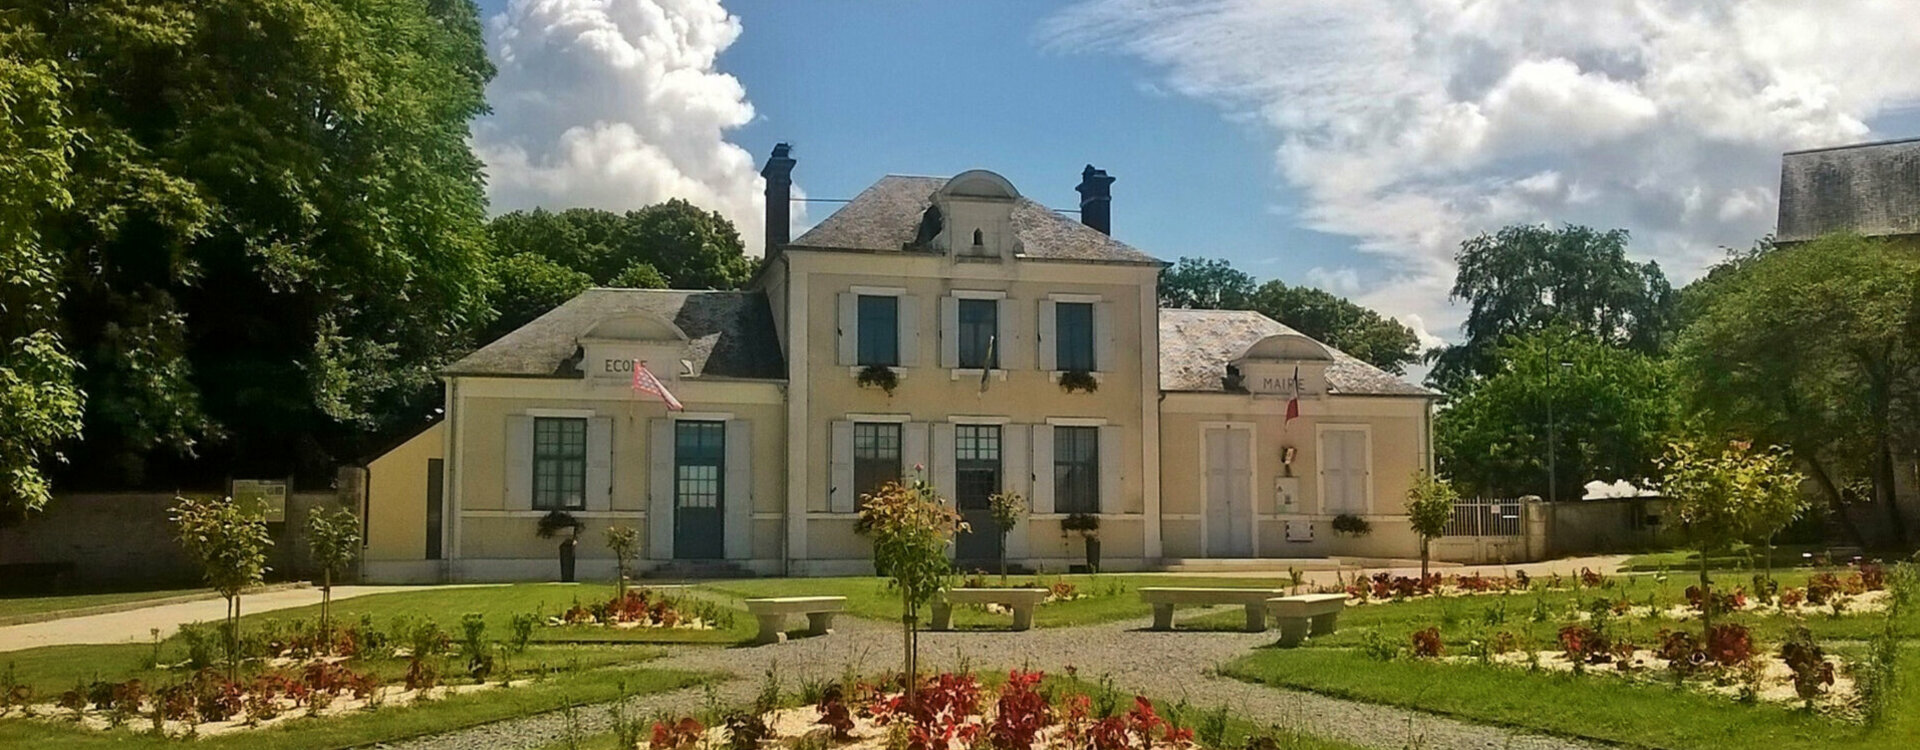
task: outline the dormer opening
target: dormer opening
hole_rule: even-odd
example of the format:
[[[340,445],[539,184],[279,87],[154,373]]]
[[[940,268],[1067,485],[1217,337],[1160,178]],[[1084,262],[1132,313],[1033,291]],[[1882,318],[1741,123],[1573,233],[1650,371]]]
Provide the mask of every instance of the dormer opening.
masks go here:
[[[976,228],[973,232],[972,237],[972,245],[976,248],[980,248],[984,247],[984,236],[981,229]]]

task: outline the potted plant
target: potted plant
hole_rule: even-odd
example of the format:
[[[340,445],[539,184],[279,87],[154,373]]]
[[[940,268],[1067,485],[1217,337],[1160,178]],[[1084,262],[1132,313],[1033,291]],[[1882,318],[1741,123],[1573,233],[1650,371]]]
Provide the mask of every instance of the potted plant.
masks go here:
[[[1335,532],[1342,535],[1352,537],[1362,537],[1368,535],[1371,531],[1371,525],[1366,519],[1358,515],[1349,513],[1342,513],[1335,516],[1332,523],[1332,527]]]
[[[559,553],[562,582],[575,582],[576,547],[578,542],[578,535],[583,523],[565,511],[556,509],[551,511],[539,521],[538,534],[541,538],[551,538],[565,528],[569,535],[559,544]]]
[[[1099,573],[1100,557],[1100,541],[1098,536],[1099,522],[1098,516],[1090,513],[1072,513],[1062,520],[1061,526],[1064,533],[1078,533],[1083,539],[1087,573]]]
[[[1098,381],[1091,372],[1083,370],[1068,370],[1062,372],[1059,377],[1059,385],[1064,392],[1071,393],[1077,391],[1088,393],[1094,393],[1098,387]]]
[[[862,387],[876,387],[881,389],[891,396],[898,385],[898,374],[889,366],[875,364],[863,367],[858,373],[856,379],[857,384]]]

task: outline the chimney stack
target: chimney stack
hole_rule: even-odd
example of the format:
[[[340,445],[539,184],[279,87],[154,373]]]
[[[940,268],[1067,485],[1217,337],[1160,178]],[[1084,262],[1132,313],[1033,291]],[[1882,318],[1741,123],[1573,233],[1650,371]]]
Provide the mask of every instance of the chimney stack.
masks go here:
[[[1083,224],[1105,234],[1111,234],[1111,184],[1116,180],[1105,171],[1088,164],[1083,171],[1081,183],[1075,188],[1081,195],[1081,220]]]
[[[776,144],[761,173],[765,181],[765,238],[764,257],[771,258],[790,241],[792,171],[797,161],[790,157],[790,144],[782,142]]]

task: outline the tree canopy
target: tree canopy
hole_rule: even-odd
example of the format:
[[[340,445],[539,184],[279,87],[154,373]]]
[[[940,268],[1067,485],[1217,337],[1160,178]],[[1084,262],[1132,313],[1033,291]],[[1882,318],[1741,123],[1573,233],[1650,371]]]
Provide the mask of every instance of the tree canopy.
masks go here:
[[[1895,501],[1895,455],[1909,451],[1919,442],[1907,414],[1920,405],[1920,351],[1914,346],[1920,329],[1920,259],[1909,249],[1858,236],[1836,235],[1810,242],[1734,256],[1708,276],[1714,283],[1700,290],[1698,318],[1682,332],[1675,347],[1685,395],[1710,434],[1791,446],[1796,459],[1836,511],[1851,503],[1880,504],[1896,542],[1904,537],[1907,525]]]
[[[51,488],[41,466],[56,455],[57,445],[78,435],[81,425],[83,396],[76,382],[76,363],[56,326],[63,287],[59,274],[59,251],[44,243],[41,228],[47,216],[66,210],[72,202],[68,181],[74,135],[61,104],[63,82],[57,62],[36,36],[0,32],[0,112],[0,172],[7,186],[0,193],[0,517],[40,508],[49,498]]]
[[[1467,493],[1511,498],[1525,494],[1576,500],[1584,494],[1584,482],[1626,479],[1641,484],[1656,474],[1656,465],[1677,417],[1666,363],[1562,326],[1510,338],[1491,354],[1496,369],[1491,376],[1472,381],[1435,418],[1435,449],[1444,472]],[[1549,492],[1549,450],[1553,451],[1556,491]]]
[[[1256,285],[1253,277],[1218,259],[1184,258],[1162,272],[1160,283],[1160,302],[1164,307],[1253,310],[1384,370],[1400,375],[1407,364],[1418,361],[1418,338],[1410,328],[1375,311],[1319,289],[1305,286],[1289,286],[1277,279]]]
[[[1465,240],[1456,256],[1458,274],[1450,297],[1469,303],[1463,342],[1435,352],[1430,383],[1451,393],[1459,390],[1468,379],[1491,376],[1500,366],[1492,352],[1508,337],[1562,325],[1609,344],[1648,354],[1659,352],[1670,329],[1677,299],[1671,286],[1656,263],[1635,264],[1625,256],[1628,233],[1620,229],[1601,231],[1575,224],[1556,229],[1543,225],[1515,225]]]
[[[482,171],[467,145],[469,121],[486,110],[482,91],[491,74],[474,5],[463,0],[342,2],[323,0],[159,0],[132,5],[22,0],[9,10],[7,81],[11,113],[29,111],[26,127],[44,128],[57,111],[59,131],[29,134],[43,155],[66,152],[65,169],[41,158],[27,194],[10,171],[9,198],[30,201],[30,212],[8,212],[8,243],[35,242],[52,278],[29,282],[60,299],[56,326],[29,322],[43,313],[7,306],[0,327],[51,330],[81,366],[73,381],[85,393],[84,442],[72,445],[74,483],[163,485],[298,466],[321,476],[368,431],[404,417],[432,390],[432,370],[467,343],[470,327],[486,319]],[[32,377],[43,384],[64,379],[62,367],[42,365]],[[24,69],[32,76],[23,88],[12,79]]]

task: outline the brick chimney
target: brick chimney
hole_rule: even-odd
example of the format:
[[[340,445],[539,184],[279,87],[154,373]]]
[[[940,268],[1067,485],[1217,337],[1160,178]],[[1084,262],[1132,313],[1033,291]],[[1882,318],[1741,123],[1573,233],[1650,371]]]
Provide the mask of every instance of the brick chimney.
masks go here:
[[[1116,180],[1105,171],[1088,164],[1083,171],[1081,183],[1075,188],[1081,195],[1081,220],[1083,224],[1105,234],[1111,234],[1111,184]]]
[[[790,241],[792,171],[797,161],[790,157],[790,144],[783,142],[776,144],[761,173],[765,181],[765,238],[764,257],[771,258]]]

